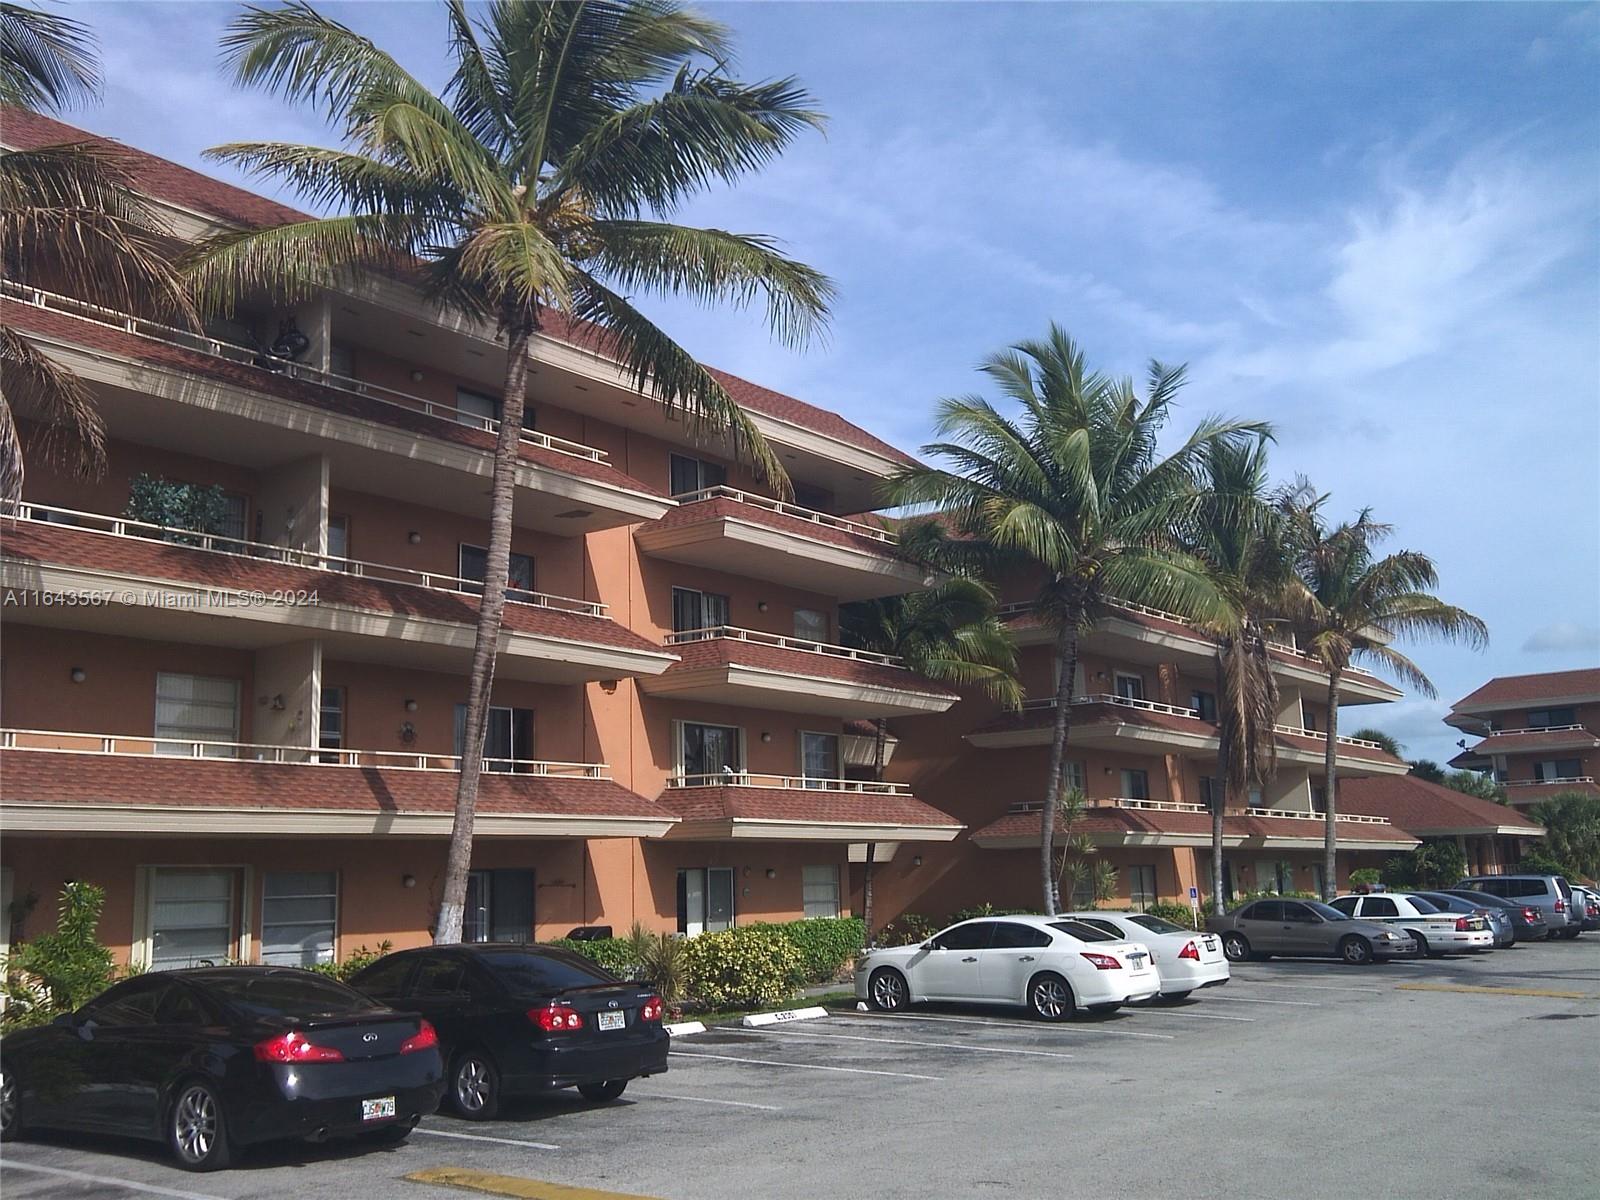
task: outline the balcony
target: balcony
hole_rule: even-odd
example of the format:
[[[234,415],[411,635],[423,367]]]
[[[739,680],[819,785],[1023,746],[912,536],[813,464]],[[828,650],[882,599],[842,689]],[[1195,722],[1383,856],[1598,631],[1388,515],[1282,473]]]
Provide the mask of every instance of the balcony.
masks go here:
[[[916,799],[906,785],[835,779],[820,779],[731,772],[717,775],[672,777],[658,800],[680,819],[670,836],[686,840],[725,840],[766,839],[847,842],[952,841],[964,827],[958,820]]]
[[[668,634],[666,645],[682,660],[663,673],[639,684],[650,696],[854,718],[945,712],[958,697],[913,674],[895,657],[845,647],[727,626]]]
[[[1580,723],[1566,725],[1492,731],[1464,754],[1479,758],[1565,750],[1592,750],[1600,746],[1600,738]]]
[[[1504,783],[1507,793],[1507,803],[1514,807],[1534,804],[1561,793],[1574,792],[1600,797],[1600,786],[1592,776],[1573,776],[1553,779],[1508,781]]]
[[[928,573],[898,556],[898,539],[887,530],[728,487],[714,487],[676,497],[680,507],[637,530],[634,537],[641,551],[657,558],[777,583],[850,601],[908,592],[924,586]]]
[[[316,637],[333,656],[462,673],[474,642],[478,600],[473,581],[107,516],[24,502],[4,507],[0,586],[16,592],[20,602],[9,609],[10,620],[141,638],[256,648]],[[505,677],[550,682],[574,682],[664,672],[676,657],[610,620],[602,603],[519,591],[505,605],[499,670]]]
[[[310,455],[327,455],[338,478],[351,487],[409,501],[424,493],[434,506],[481,517],[499,422],[413,395],[298,363],[268,357],[260,350],[154,322],[6,280],[0,283],[0,309],[6,323],[96,387],[97,401],[112,435],[261,470]],[[537,432],[521,431],[517,513],[519,524],[563,535],[577,535],[658,518],[672,508],[668,498],[616,469],[601,450]]]
[[[451,827],[459,762],[454,757],[368,751],[311,749],[300,746],[174,741],[91,733],[0,729],[0,814],[7,835],[224,836],[447,836]],[[672,812],[614,783],[604,763],[502,762],[481,778],[475,833],[482,837],[660,837],[677,821]]]

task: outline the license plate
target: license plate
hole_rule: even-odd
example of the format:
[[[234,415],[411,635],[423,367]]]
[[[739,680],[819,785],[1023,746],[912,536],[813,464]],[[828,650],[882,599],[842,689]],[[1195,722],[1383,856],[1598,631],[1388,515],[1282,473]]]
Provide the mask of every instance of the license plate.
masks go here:
[[[621,1012],[600,1012],[597,1023],[599,1029],[603,1031],[621,1029],[625,1027],[625,1014]]]
[[[1142,954],[1133,954],[1129,956],[1129,960],[1134,968],[1142,968],[1146,960],[1146,956]]]
[[[362,1121],[370,1121],[392,1119],[396,1117],[396,1098],[391,1096],[362,1100]]]
[[[1216,950],[1217,946],[1215,939],[1208,937],[1204,939],[1205,948],[1209,951],[1213,951]]]

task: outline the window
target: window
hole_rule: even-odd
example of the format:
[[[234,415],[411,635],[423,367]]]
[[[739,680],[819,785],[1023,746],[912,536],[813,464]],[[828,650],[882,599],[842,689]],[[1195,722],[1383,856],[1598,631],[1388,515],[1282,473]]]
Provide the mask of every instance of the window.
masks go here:
[[[1311,784],[1310,789],[1310,799],[1312,811],[1321,814],[1325,814],[1327,805],[1327,793],[1325,785]]]
[[[839,765],[839,736],[833,734],[801,732],[801,773],[805,779],[819,781],[840,778]]]
[[[337,751],[345,746],[345,689],[336,686],[320,688],[318,745],[325,751]],[[340,758],[335,752],[319,755],[319,760],[326,763],[336,763]]]
[[[1120,934],[1114,935],[1106,932],[1097,925],[1082,921],[1066,920],[1068,921],[1053,922],[1051,927],[1080,941],[1090,943],[1125,940]]]
[[[937,936],[934,940],[936,946],[945,950],[975,950],[989,948],[997,922],[989,921],[977,921],[954,927]]]
[[[1354,916],[1357,904],[1357,897],[1343,897],[1330,902],[1332,907],[1346,916]]]
[[[1575,707],[1560,707],[1540,710],[1530,710],[1527,715],[1527,727],[1532,728],[1555,727],[1578,724]]]
[[[1258,863],[1256,867],[1256,885],[1258,890],[1267,892],[1278,893],[1294,889],[1285,886],[1280,875],[1280,868],[1283,864],[1270,860],[1265,860]]]
[[[527,763],[534,761],[534,711],[528,709],[492,706],[489,710],[483,753],[485,770],[501,772],[527,771]],[[454,747],[457,758],[464,754],[466,733],[466,704],[456,704]]]
[[[1310,865],[1311,883],[1311,890],[1316,896],[1321,897],[1325,894],[1324,889],[1324,878],[1323,865],[1319,863],[1314,863]]]
[[[1049,946],[1054,939],[1046,930],[1015,922],[996,922],[990,947],[996,949],[1010,949],[1039,948]]]
[[[509,556],[507,578],[507,598],[515,600],[531,600],[534,589],[535,567],[533,556],[512,552]],[[458,564],[458,574],[461,579],[481,584],[486,580],[487,564],[487,553],[484,548],[463,543],[459,545]],[[476,593],[482,589],[468,587],[468,591]]]
[[[727,469],[720,464],[674,453],[670,457],[670,492],[675,497],[726,485]]]
[[[481,429],[490,429],[490,422],[498,422],[502,409],[502,404],[499,398],[480,392],[458,387],[456,393],[457,422]],[[531,430],[536,428],[535,407],[525,401],[522,418],[522,429]]]
[[[1223,802],[1223,792],[1212,777],[1206,776],[1200,776],[1198,782],[1198,790],[1199,802],[1209,808],[1214,808]]]
[[[1581,776],[1583,772],[1581,759],[1568,759],[1534,762],[1534,780],[1570,779]]]
[[[1126,868],[1130,884],[1130,893],[1131,907],[1142,912],[1157,902],[1156,885],[1156,869],[1154,865],[1132,865]]]
[[[354,357],[352,349],[349,345],[335,342],[330,344],[328,353],[329,359],[329,369],[331,373],[348,378],[354,377]]]
[[[798,507],[820,512],[827,511],[832,501],[831,495],[826,489],[813,485],[795,482],[794,487],[794,503]]]
[[[1306,924],[1315,923],[1316,916],[1312,909],[1305,904],[1293,901],[1283,901],[1284,918],[1285,922]]]
[[[1250,907],[1245,915],[1248,919],[1260,921],[1279,922],[1283,921],[1283,904],[1278,901],[1258,901]]]
[[[172,984],[160,995],[155,1014],[155,1023],[161,1025],[181,1025],[194,1026],[210,1024],[213,1018],[199,999],[187,986]]]
[[[802,867],[803,909],[805,918],[837,918],[840,914],[840,886],[839,869],[837,865],[819,865]]]
[[[345,560],[349,558],[349,517],[341,514],[329,514],[327,521],[327,553],[330,559]]]
[[[134,979],[123,986],[107,993],[89,1006],[89,1015],[100,1025],[119,1027],[150,1025],[154,1023],[156,1010],[170,985],[165,979]]]
[[[1197,711],[1201,720],[1209,722],[1217,722],[1217,706],[1215,694],[1207,691],[1197,690],[1191,693],[1189,707]]]
[[[246,538],[247,528],[248,498],[240,493],[224,492],[223,499],[225,511],[217,531],[224,535],[242,540]]]
[[[1111,935],[1120,939],[1129,936],[1111,922],[1101,918],[1084,918],[1078,919],[1068,924],[1086,926],[1103,933]]]
[[[534,941],[535,879],[533,869],[514,869],[476,870],[469,873],[462,939],[467,942],[528,943]]]
[[[1116,693],[1119,697],[1137,700],[1144,700],[1144,682],[1142,676],[1135,674],[1118,671],[1115,674],[1115,683]]]
[[[1123,798],[1141,800],[1150,798],[1148,780],[1148,771],[1141,769],[1121,769],[1121,794]]]
[[[383,1000],[397,999],[402,995],[408,976],[417,959],[409,956],[393,956],[384,959],[358,974],[352,985],[362,992]]]
[[[1316,712],[1312,709],[1303,707],[1301,726],[1305,730],[1314,732],[1318,729]]]
[[[237,872],[230,869],[160,869],[153,871],[150,883],[150,908],[151,968],[158,970],[208,964],[220,965],[234,956],[237,942],[235,907]]]
[[[825,612],[808,609],[796,609],[794,615],[794,634],[795,638],[827,644],[830,636],[830,626],[829,615]]]
[[[1082,761],[1063,761],[1063,774],[1067,789],[1086,794],[1086,766]]]
[[[261,926],[261,959],[266,965],[306,966],[333,961],[338,897],[337,872],[268,872],[264,878]]]
[[[1415,913],[1421,915],[1436,914],[1443,910],[1423,897],[1413,896],[1407,899]]]
[[[220,974],[206,980],[209,991],[246,1016],[266,1018],[290,1017],[295,1018],[370,1012],[373,1003],[366,996],[339,982],[304,973]]]
[[[741,732],[738,728],[685,722],[680,725],[680,775],[710,783],[743,773],[743,753]]]
[[[453,996],[463,991],[465,982],[465,966],[463,961],[453,954],[425,958],[419,968],[411,990],[413,995],[434,997]]]
[[[614,977],[596,964],[574,953],[552,949],[523,951],[519,950],[485,952],[477,960],[506,991],[518,996],[545,994],[615,982]]]
[[[154,753],[190,757],[192,742],[236,743],[239,739],[239,684],[238,680],[164,672],[158,672],[156,679],[156,707],[155,736],[158,740]],[[235,757],[235,751],[230,745],[206,746],[205,757]]]
[[[726,930],[733,925],[733,870],[729,868],[689,868],[678,871],[677,888],[677,931],[690,937],[708,931]]]
[[[1188,934],[1194,932],[1185,927],[1159,917],[1147,914],[1137,914],[1128,918],[1130,924],[1156,934]]]
[[[673,618],[673,629],[675,633],[686,633],[717,630],[729,624],[730,606],[729,596],[678,587],[673,587],[672,592]]]
[[[1363,900],[1359,915],[1364,919],[1394,917],[1399,915],[1397,906],[1391,898],[1368,896]]]

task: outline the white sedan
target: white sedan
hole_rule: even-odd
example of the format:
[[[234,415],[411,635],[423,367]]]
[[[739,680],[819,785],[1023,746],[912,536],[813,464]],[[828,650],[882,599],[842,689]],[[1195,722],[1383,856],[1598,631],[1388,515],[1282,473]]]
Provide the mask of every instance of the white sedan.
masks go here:
[[[1161,996],[1166,999],[1180,1000],[1196,989],[1227,984],[1232,974],[1218,935],[1190,929],[1147,913],[1088,911],[1062,915],[1118,938],[1140,940],[1150,948],[1159,976]]]
[[[1038,1018],[1049,1021],[1066,1020],[1081,1006],[1097,1012],[1113,1011],[1125,1003],[1151,998],[1160,992],[1160,981],[1148,947],[1062,917],[1011,916],[975,919],[953,925],[922,944],[866,950],[856,961],[855,995],[879,1011],[895,1012],[921,1000],[1024,1005]]]
[[[1435,956],[1452,951],[1493,950],[1494,936],[1485,917],[1444,912],[1423,897],[1403,892],[1385,892],[1362,895],[1341,896],[1331,902],[1331,906],[1351,917],[1398,927],[1408,933],[1416,944],[1419,954]]]

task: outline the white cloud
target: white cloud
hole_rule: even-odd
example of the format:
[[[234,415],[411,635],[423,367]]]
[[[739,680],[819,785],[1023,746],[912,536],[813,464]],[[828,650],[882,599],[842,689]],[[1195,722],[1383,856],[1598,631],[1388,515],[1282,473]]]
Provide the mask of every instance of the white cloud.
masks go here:
[[[1600,657],[1600,626],[1586,625],[1568,621],[1560,621],[1543,626],[1530,635],[1522,645],[1523,653],[1540,653],[1584,654]]]

